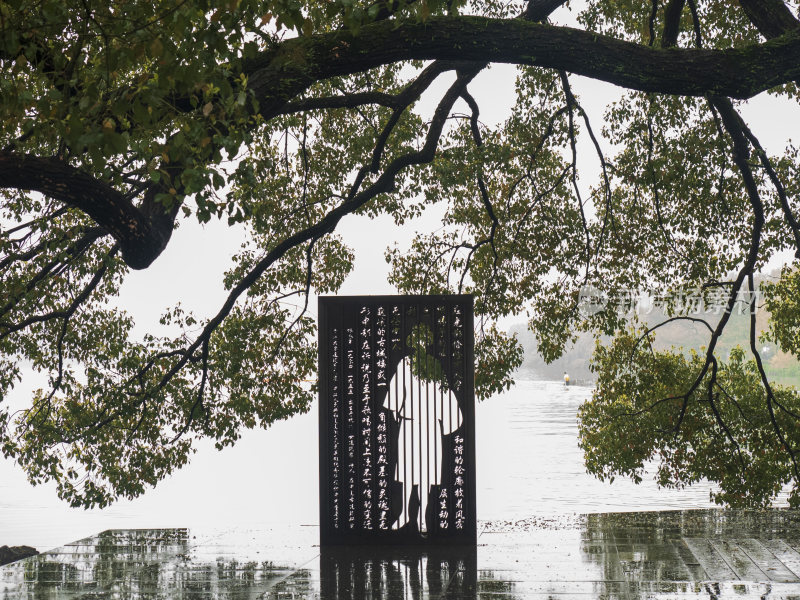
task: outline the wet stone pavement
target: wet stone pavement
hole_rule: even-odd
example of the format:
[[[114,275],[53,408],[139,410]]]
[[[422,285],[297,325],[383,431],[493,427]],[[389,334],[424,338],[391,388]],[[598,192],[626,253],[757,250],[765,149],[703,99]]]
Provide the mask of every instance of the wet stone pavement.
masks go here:
[[[292,526],[196,533],[185,529],[111,530],[0,568],[0,600],[101,599],[137,600],[286,599],[300,598],[343,599],[446,599],[584,598],[631,599],[658,598],[800,599],[800,511],[781,510],[757,511],[694,510],[663,512],[615,513],[480,523],[478,546],[465,549],[443,548],[430,550],[357,548],[318,548],[318,527]]]

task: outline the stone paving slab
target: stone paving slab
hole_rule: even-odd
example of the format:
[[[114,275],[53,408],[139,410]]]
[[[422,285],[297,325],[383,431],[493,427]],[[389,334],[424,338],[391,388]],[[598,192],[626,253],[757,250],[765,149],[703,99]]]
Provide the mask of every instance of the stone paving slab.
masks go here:
[[[781,510],[761,511],[698,510],[667,512],[602,514],[482,523],[477,547],[424,549],[348,548],[318,548],[318,528],[281,525],[265,528],[194,532],[184,529],[110,530],[0,568],[0,600],[202,600],[287,599],[350,600],[441,599],[486,600],[594,598],[603,599],[800,599],[800,511]]]

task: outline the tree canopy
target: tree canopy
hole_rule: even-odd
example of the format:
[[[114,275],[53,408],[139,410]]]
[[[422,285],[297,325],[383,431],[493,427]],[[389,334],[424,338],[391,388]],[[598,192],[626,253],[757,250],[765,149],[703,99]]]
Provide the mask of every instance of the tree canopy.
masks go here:
[[[800,31],[796,5],[778,0],[591,0],[565,8],[566,0],[121,0],[0,0],[0,226],[0,398],[6,398],[28,367],[46,373],[49,382],[18,415],[0,401],[0,447],[36,481],[56,481],[59,494],[74,505],[95,506],[138,495],[189,460],[195,440],[211,437],[220,448],[235,442],[241,431],[306,411],[314,397],[315,325],[307,310],[310,295],[336,292],[353,267],[353,253],[336,229],[347,215],[388,215],[400,224],[437,204],[443,215],[440,227],[418,233],[409,248],[388,248],[392,284],[408,293],[468,292],[477,295],[476,389],[480,398],[507,388],[522,356],[519,345],[495,327],[497,318],[526,312],[545,358],[555,358],[580,331],[611,337],[594,352],[598,385],[581,412],[581,439],[589,470],[602,477],[639,476],[655,460],[662,485],[681,486],[705,478],[720,483],[719,502],[764,506],[788,483],[793,505],[800,505],[800,399],[796,390],[772,384],[766,373],[756,337],[756,312],[764,303],[771,317],[769,336],[786,353],[800,357],[800,250],[798,150],[791,145],[770,156],[740,114],[740,103],[763,93],[798,102]],[[229,295],[213,316],[193,315],[175,305],[151,333],[137,336],[131,316],[112,302],[128,275],[157,261],[179,223],[215,219],[245,228],[248,240],[221,281]],[[610,301],[582,311],[587,288],[617,299],[632,290],[650,293],[669,319],[690,320],[707,332],[707,344],[690,352],[653,349],[658,330]],[[484,123],[470,85],[491,62],[517,65],[515,95],[507,118],[497,126]],[[754,276],[772,257],[788,251],[796,257],[777,280],[745,298],[751,323],[750,345],[722,357],[715,349],[736,306],[755,289]],[[622,90],[601,123],[593,123],[571,84],[575,74],[614,84]],[[588,140],[600,175],[588,191],[578,182],[580,139]],[[719,298],[725,311],[697,314],[677,299],[689,293]],[[418,100],[445,81],[431,118],[423,118]]]

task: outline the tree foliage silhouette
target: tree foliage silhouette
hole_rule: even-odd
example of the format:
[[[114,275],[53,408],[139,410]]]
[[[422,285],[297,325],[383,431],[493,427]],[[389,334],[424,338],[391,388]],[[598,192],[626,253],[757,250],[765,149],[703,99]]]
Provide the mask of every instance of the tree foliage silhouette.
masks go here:
[[[6,398],[28,365],[49,375],[49,386],[35,393],[28,409],[14,416],[0,403],[0,445],[36,481],[54,480],[63,499],[88,507],[138,495],[187,461],[197,438],[212,437],[220,447],[234,443],[243,428],[262,426],[308,409],[315,390],[301,383],[315,371],[314,323],[307,313],[309,294],[335,292],[353,267],[353,254],[335,228],[347,215],[389,215],[401,224],[432,205],[441,205],[442,227],[417,235],[409,249],[390,248],[391,280],[402,292],[473,292],[478,318],[476,385],[481,397],[509,387],[521,349],[491,325],[498,317],[527,311],[545,357],[556,357],[579,328],[615,336],[596,356],[599,385],[582,412],[582,439],[590,470],[602,476],[640,476],[645,463],[656,458],[664,485],[681,485],[704,477],[721,482],[720,501],[741,505],[765,504],[789,481],[797,504],[800,405],[795,391],[770,384],[757,350],[754,317],[750,348],[723,358],[714,353],[731,311],[705,321],[709,345],[694,356],[650,351],[651,332],[612,305],[580,318],[580,290],[589,285],[613,295],[629,289],[720,292],[729,310],[769,258],[788,249],[800,257],[798,150],[770,157],[739,113],[739,102],[765,92],[796,103],[800,61],[800,21],[783,0],[679,0],[589,1],[566,12],[563,0],[500,3],[495,0],[124,0],[0,0],[0,186],[3,198],[0,243],[0,394]],[[213,316],[198,317],[173,306],[150,334],[135,335],[131,317],[112,303],[129,272],[156,262],[181,221],[222,219],[245,228],[249,239],[223,278],[228,297]],[[507,119],[497,127],[484,124],[470,88],[491,62],[517,64],[516,96]],[[798,274],[790,268],[764,293],[773,318],[770,333],[783,350],[798,356]],[[591,122],[570,82],[575,74],[615,84],[624,90],[601,125]],[[588,193],[578,183],[579,137],[590,141],[601,176]],[[422,94],[441,89],[432,118],[424,121],[417,105]],[[676,319],[693,318],[674,303],[674,293],[658,300]],[[556,24],[576,16],[577,26]]]

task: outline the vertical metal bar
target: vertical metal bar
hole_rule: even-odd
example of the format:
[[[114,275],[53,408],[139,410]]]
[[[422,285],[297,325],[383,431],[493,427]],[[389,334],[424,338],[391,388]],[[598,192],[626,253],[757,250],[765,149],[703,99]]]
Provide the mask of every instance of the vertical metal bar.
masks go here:
[[[406,423],[405,414],[407,409],[405,403],[407,399],[406,390],[406,360],[402,360],[403,409],[402,412],[402,427],[403,443],[402,447],[403,457],[403,516],[402,520],[407,523],[407,496],[406,485],[407,481],[406,474],[406,462],[405,458],[406,450]],[[405,304],[402,302],[400,312],[400,344],[401,348],[405,353],[406,337],[405,327],[406,317]],[[398,462],[399,460],[399,451],[398,453]]]
[[[389,350],[388,359],[391,366],[391,375],[387,373],[389,380],[387,385],[388,393],[387,405],[390,411],[389,418],[396,422],[397,412],[396,408],[397,400],[397,379],[396,366],[394,362],[395,351],[394,346],[395,332],[395,324],[393,306],[390,306],[389,313]],[[390,485],[388,494],[390,507],[390,515],[393,515],[395,510],[393,493],[398,463],[395,449],[399,443],[399,431],[397,424],[393,424],[392,428],[389,432],[392,437],[388,439],[391,447],[386,449],[394,452],[395,463],[390,475]],[[393,522],[391,528],[396,529],[398,525],[399,517],[397,521]],[[394,391],[392,394],[392,383],[394,383]],[[394,408],[391,401],[394,400]]]
[[[358,484],[358,471],[359,467],[358,454],[359,441],[358,437],[357,416],[358,404],[357,367],[358,354],[356,349],[357,341],[357,334],[356,318],[352,308],[348,311],[344,311],[343,325],[342,329],[344,333],[347,362],[345,368],[348,390],[346,394],[348,415],[347,420],[348,440],[347,444],[348,454],[347,466],[348,470],[348,530],[359,529],[359,513],[357,509],[360,490]],[[351,510],[353,514],[353,521],[349,520]],[[349,393],[349,387],[351,383],[353,392]]]
[[[453,329],[452,308],[449,302],[446,306],[447,340],[446,350],[448,363],[448,373],[453,374]],[[453,422],[452,415],[452,385],[453,381],[448,381],[448,430],[451,435],[453,430],[452,424]]]
[[[355,389],[355,429],[356,485],[356,512],[356,530],[365,531],[365,523],[363,505],[363,472],[365,468],[364,445],[362,430],[362,410],[364,402],[363,392],[362,367],[361,317],[360,312],[361,303],[359,301],[353,308],[354,345],[355,367],[354,373]]]
[[[337,403],[338,401],[338,416],[339,432],[338,439],[334,438],[333,443],[337,445],[337,453],[339,457],[339,472],[337,476],[338,496],[339,523],[337,529],[344,529],[344,506],[342,500],[344,496],[344,468],[345,448],[344,423],[343,419],[344,413],[344,374],[343,345],[344,339],[341,319],[335,325],[337,341],[337,347],[339,356],[334,377],[338,386]]]
[[[371,443],[372,466],[371,497],[371,518],[374,529],[380,530],[379,488],[379,477],[377,428],[378,416],[381,408],[378,404],[377,365],[377,322],[378,316],[376,303],[370,303],[371,316],[369,333],[370,343],[370,377],[371,399],[369,427]]]
[[[376,385],[375,354],[376,350],[375,343],[375,322],[377,318],[374,302],[367,303],[370,315],[367,336],[369,347],[368,362],[370,400],[368,418],[365,424],[368,428],[368,433],[370,452],[370,480],[368,484],[367,499],[369,503],[370,522],[373,529],[377,529],[379,520],[377,510],[377,452],[376,425],[377,412],[376,407]]]
[[[369,434],[372,460],[371,479],[369,486],[371,494],[367,497],[371,500],[370,517],[373,529],[379,529],[379,514],[377,510],[378,498],[377,486],[378,476],[377,462],[378,450],[376,431],[376,427],[378,411],[376,404],[377,391],[376,380],[376,335],[375,335],[377,315],[375,304],[371,302],[367,303],[370,308],[370,318],[368,336],[370,349],[369,362],[370,379],[369,383],[370,393],[370,405]]]
[[[329,447],[329,437],[330,427],[328,413],[328,406],[330,397],[328,371],[329,373],[329,354],[328,341],[324,340],[319,346],[318,367],[320,392],[319,413],[319,442],[320,446],[319,459],[319,488],[320,540],[322,544],[327,543],[331,537],[332,512],[333,508],[330,496],[331,480],[331,465],[327,455],[320,449]],[[328,330],[327,303],[321,296],[318,300],[319,334],[327,336]]]
[[[463,392],[465,408],[465,462],[467,463],[465,471],[468,476],[465,488],[465,505],[466,511],[465,533],[468,537],[467,541],[473,543],[477,542],[476,509],[476,443],[475,420],[474,385],[474,301],[472,297],[467,297],[464,301],[465,308],[464,315],[465,336],[464,347],[465,378]]]
[[[410,433],[410,468],[411,482],[410,487],[413,491],[415,482],[414,463],[415,456],[414,449],[414,390],[413,386],[414,380],[415,359],[414,354],[414,337],[413,320],[412,318],[408,333],[411,338],[412,354],[409,363],[409,376],[408,387],[411,403],[411,407],[409,427]]]
[[[392,474],[392,481],[393,483],[400,478],[400,462],[398,452],[400,444],[401,427],[402,423],[399,412],[399,379],[396,367],[402,367],[402,363],[398,363],[395,368],[392,378],[394,382],[394,405],[392,408],[391,399],[389,405],[392,412],[391,418],[396,420],[396,434],[395,432],[396,441],[393,441],[395,464]],[[392,527],[398,528],[403,514],[401,503],[400,510],[397,520]],[[397,326],[398,336],[400,335],[400,324],[398,320]]]
[[[418,392],[417,396],[418,400],[418,431],[419,481],[420,509],[419,519],[420,525],[419,529],[422,531],[424,518],[423,512],[425,490],[423,484],[422,456],[424,447],[422,441],[422,425],[427,416],[423,416],[422,407],[422,367],[421,360],[418,359],[418,373],[417,382]],[[417,304],[416,312],[417,314],[417,349],[418,357],[421,358],[421,346],[423,342],[422,320],[421,305]]]
[[[458,302],[459,308],[461,308],[461,321],[462,325],[461,346],[460,355],[458,356],[460,376],[461,378],[461,396],[462,402],[465,400],[464,389],[466,379],[465,375],[465,359],[464,355],[465,351],[465,336],[465,311],[459,300]],[[460,428],[462,423],[463,416],[460,404],[456,413],[456,428]]]
[[[453,373],[453,323],[451,303],[445,302],[445,309],[447,328],[447,340],[446,351],[448,363],[448,372],[450,376],[448,383],[448,433],[451,437],[450,451],[453,451],[452,435],[454,430],[453,426],[452,409],[453,389],[452,383],[454,382]],[[447,520],[448,530],[453,529],[449,526],[453,521],[453,514],[455,505],[452,493],[448,493],[447,504]],[[454,473],[448,473],[448,476],[452,477]],[[451,459],[454,458],[451,454]]]
[[[437,387],[441,390],[440,382],[436,381],[433,389],[434,395],[433,409],[434,421],[434,479],[438,485],[441,483],[438,474],[438,454],[439,430],[437,416]],[[438,344],[438,316],[439,308],[438,304],[433,307],[433,356],[435,361],[439,361]]]
[[[391,410],[393,411],[392,418],[396,420],[396,442],[393,440],[395,456],[395,467],[392,474],[393,482],[400,479],[400,464],[398,453],[400,445],[401,426],[402,422],[399,418],[399,379],[397,371],[397,367],[402,367],[401,363],[398,363],[392,376],[394,383],[394,407],[390,406]],[[399,524],[402,519],[402,499],[397,521],[394,523],[394,527],[398,528]],[[399,317],[397,323],[392,325],[397,327],[397,335],[399,339],[401,334]]]
[[[435,364],[431,365],[431,358],[426,346],[425,359],[425,366],[426,374],[425,387],[426,441],[426,465],[427,469],[426,484],[426,493],[428,497],[426,506],[430,511],[431,479],[430,459],[431,457],[431,441],[430,428],[431,422],[430,385]],[[430,307],[426,307],[426,314],[432,317],[430,311]],[[427,337],[430,333],[430,329],[427,330],[425,343],[427,343]],[[427,521],[426,523],[426,530],[430,530]]]

